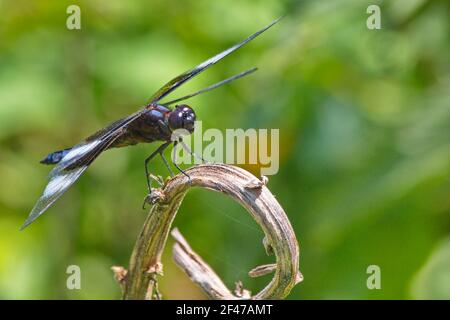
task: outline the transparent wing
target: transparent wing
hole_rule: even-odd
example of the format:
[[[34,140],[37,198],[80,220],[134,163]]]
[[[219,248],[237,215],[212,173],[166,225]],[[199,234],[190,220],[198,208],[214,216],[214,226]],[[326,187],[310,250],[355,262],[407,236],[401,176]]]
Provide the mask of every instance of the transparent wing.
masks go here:
[[[166,106],[168,106],[174,103],[189,99],[196,96],[214,89],[233,81],[243,77],[256,71],[257,69],[256,67],[240,73],[209,86],[196,92],[187,95],[167,102],[161,103],[161,105]]]
[[[87,168],[89,166],[84,166],[76,169],[64,172],[58,175],[52,176],[44,191],[42,195],[32,210],[29,216],[20,229],[21,230],[25,229],[29,225],[41,215],[63,194],[79,177]]]
[[[203,62],[197,66],[176,77],[170,81],[166,84],[153,95],[150,101],[150,105],[160,100],[187,81],[208,68],[216,63],[228,55],[241,47],[255,38],[259,35],[264,32],[278,22],[282,18],[280,17],[262,29],[256,32],[241,42],[233,46]]]
[[[102,151],[108,148],[122,133],[121,129],[139,117],[143,111],[140,111],[126,118],[117,121],[106,128],[96,133],[88,138],[83,142],[73,147],[56,166],[52,170],[49,175],[49,181],[42,195],[37,202],[26,220],[20,230],[24,229],[45,212],[49,208],[67,191]]]
[[[100,130],[87,138],[79,144],[73,147],[55,167],[51,172],[50,175],[54,175],[65,170],[69,170],[87,163],[90,164],[89,160],[94,156],[98,155],[99,151],[102,151],[119,137],[123,128],[141,116],[146,109],[143,109],[125,118],[119,120]]]

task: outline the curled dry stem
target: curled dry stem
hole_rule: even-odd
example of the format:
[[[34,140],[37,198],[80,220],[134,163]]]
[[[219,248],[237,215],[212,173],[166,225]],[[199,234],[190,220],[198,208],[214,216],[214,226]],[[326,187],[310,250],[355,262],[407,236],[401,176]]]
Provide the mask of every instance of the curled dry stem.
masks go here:
[[[125,277],[121,281],[124,287],[123,294],[123,299],[150,299],[155,296],[160,297],[157,287],[157,276],[162,274],[161,256],[174,219],[180,205],[185,195],[190,188],[197,187],[205,188],[221,192],[238,202],[246,209],[262,229],[265,235],[264,245],[276,256],[276,264],[258,267],[251,272],[251,276],[258,276],[271,272],[275,272],[273,278],[265,288],[253,296],[238,283],[234,294],[228,289],[214,271],[191,248],[178,230],[174,229],[171,235],[175,238],[174,252],[174,259],[178,266],[185,271],[192,281],[201,287],[207,296],[212,299],[281,299],[288,295],[292,287],[302,278],[298,269],[299,261],[299,249],[296,237],[287,216],[275,198],[266,187],[267,178],[259,179],[241,168],[222,164],[206,164],[189,168],[186,172],[190,177],[190,181],[185,175],[180,174],[167,181],[163,188],[155,191],[159,195],[147,217],[132,254],[129,268]]]

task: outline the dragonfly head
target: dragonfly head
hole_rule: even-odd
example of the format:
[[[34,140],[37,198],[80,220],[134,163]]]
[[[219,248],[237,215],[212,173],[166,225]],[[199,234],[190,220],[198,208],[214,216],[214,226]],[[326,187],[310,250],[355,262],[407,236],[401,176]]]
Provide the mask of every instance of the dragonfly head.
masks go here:
[[[194,131],[194,126],[196,118],[195,112],[192,108],[187,105],[177,105],[174,110],[170,114],[168,120],[169,125],[171,130],[184,129],[191,133]]]

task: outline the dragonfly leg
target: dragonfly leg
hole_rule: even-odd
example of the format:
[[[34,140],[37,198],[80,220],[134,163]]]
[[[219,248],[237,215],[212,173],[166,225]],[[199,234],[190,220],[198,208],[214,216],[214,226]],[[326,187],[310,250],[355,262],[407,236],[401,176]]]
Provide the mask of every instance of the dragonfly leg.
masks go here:
[[[197,154],[191,150],[187,144],[181,139],[180,137],[179,142],[186,151],[197,159],[201,161],[203,164],[207,163],[207,161],[202,157]]]
[[[172,178],[174,175],[174,174],[169,164],[162,151],[161,150],[160,154],[163,161],[169,171],[169,172]],[[165,123],[161,120],[159,120],[160,127],[164,132],[166,134],[170,136],[171,134],[171,132]]]
[[[149,195],[151,192],[151,180],[150,175],[148,169],[148,163],[158,154],[162,154],[163,151],[170,145],[171,141],[170,141],[168,142],[167,142],[158,147],[158,149],[153,152],[150,156],[146,158],[144,163],[145,167],[145,171],[148,189],[149,191]]]
[[[150,156],[146,158],[144,163],[145,165],[145,170],[146,178],[148,189],[148,194],[145,198],[143,203],[142,208],[145,209],[145,204],[151,201],[152,194],[151,183],[151,175],[149,174],[148,167],[148,163],[158,154],[162,155],[162,153],[171,143],[171,141],[168,141],[157,148]],[[165,160],[164,158],[163,156],[163,160]]]
[[[169,164],[162,151],[161,150],[160,155],[171,176],[172,178],[174,175],[174,174]]]
[[[178,166],[177,161],[177,155],[176,150],[178,143],[178,141],[174,141],[173,145],[173,153],[174,155],[172,161],[175,167],[183,174],[188,178],[190,184],[192,183],[191,178],[187,173]],[[180,139],[181,141],[181,138]]]

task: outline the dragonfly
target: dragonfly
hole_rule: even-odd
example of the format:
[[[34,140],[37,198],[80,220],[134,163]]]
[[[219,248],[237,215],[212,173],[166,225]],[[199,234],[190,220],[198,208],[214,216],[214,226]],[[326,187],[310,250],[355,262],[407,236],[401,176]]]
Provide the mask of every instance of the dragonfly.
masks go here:
[[[214,89],[252,73],[258,69],[253,68],[235,75],[196,92],[167,102],[159,102],[182,85],[255,38],[276,24],[282,18],[280,17],[240,42],[210,58],[191,69],[175,77],[154,93],[149,102],[138,111],[109,125],[93,134],[80,143],[70,148],[53,152],[43,159],[41,163],[55,166],[49,173],[47,185],[28,217],[20,229],[25,229],[48,209],[68,190],[102,152],[108,149],[129,146],[141,143],[163,142],[144,162],[148,190],[151,195],[151,176],[148,169],[149,162],[159,154],[172,175],[172,172],[163,152],[168,146],[173,145],[174,149],[179,143],[193,155],[180,136],[174,139],[173,132],[181,129],[187,134],[193,133],[195,128],[196,115],[194,111],[189,105],[177,103]],[[173,160],[173,163],[181,173],[187,174]]]

